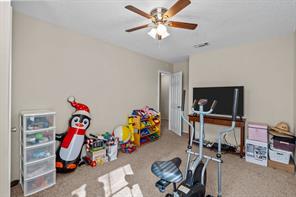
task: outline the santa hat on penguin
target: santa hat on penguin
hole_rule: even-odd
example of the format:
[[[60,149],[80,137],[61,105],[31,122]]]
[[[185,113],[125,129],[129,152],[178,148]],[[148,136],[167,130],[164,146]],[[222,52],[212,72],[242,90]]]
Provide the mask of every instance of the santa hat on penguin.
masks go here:
[[[68,102],[77,110],[71,115],[82,115],[86,116],[91,119],[90,111],[88,106],[84,104],[76,102],[75,97],[71,96],[72,97],[68,97],[67,101],[68,99]]]

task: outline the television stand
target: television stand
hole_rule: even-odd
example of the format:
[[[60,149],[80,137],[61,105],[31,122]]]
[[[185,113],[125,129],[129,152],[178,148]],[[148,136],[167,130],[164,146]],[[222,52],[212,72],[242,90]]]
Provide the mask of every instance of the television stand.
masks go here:
[[[232,122],[232,118],[230,117],[225,117],[219,116],[209,115],[204,117],[204,123],[223,126],[231,126]],[[238,118],[236,121],[236,127],[240,128],[240,146],[239,144],[240,149],[238,154],[242,159],[245,155],[245,150],[244,152],[245,146],[245,127],[246,119],[244,118]],[[188,119],[190,120],[188,121],[193,123],[194,131],[195,129],[195,123],[198,122],[199,122],[199,115],[195,115],[191,114],[187,116],[190,118]],[[190,126],[189,125],[189,135],[191,132]],[[193,133],[195,139],[195,132],[194,134]]]

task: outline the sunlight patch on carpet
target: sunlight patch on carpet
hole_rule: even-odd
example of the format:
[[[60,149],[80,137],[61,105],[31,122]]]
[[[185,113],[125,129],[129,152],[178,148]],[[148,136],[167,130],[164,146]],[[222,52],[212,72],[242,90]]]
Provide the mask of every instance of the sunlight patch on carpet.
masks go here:
[[[104,184],[105,197],[143,197],[141,190],[138,184],[132,185],[132,189],[128,187],[128,183],[125,179],[126,174],[127,175],[134,175],[134,174],[130,165],[131,164],[128,164],[124,166],[116,169],[98,178],[98,181]]]
[[[71,195],[77,197],[86,197],[86,192],[87,194],[86,189],[87,184],[85,184],[81,186],[77,189],[73,191],[72,191]]]

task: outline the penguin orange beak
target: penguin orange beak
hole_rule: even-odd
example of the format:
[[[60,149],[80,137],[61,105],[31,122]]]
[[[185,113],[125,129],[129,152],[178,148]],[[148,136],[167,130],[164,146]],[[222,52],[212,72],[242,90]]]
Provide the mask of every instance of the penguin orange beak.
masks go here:
[[[85,126],[81,123],[76,123],[75,125],[78,127],[82,127]]]

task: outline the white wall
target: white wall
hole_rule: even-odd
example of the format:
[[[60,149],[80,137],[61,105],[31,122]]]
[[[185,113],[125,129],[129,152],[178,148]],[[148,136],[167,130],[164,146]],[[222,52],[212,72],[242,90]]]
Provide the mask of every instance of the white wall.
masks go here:
[[[89,105],[93,117],[89,131],[96,133],[106,131],[111,131],[114,127],[127,122],[127,117],[133,109],[140,108],[147,105],[157,108],[158,70],[171,71],[172,65],[165,62],[161,61],[126,50],[67,30],[32,18],[15,12],[13,16],[13,105],[12,122],[15,127],[17,124],[17,116],[20,110],[29,109],[48,108],[57,112],[57,132],[61,132],[67,130],[67,122],[74,109],[66,101],[67,97],[71,95],[75,96],[77,100]],[[12,177],[18,177],[18,134],[14,134],[13,141]]]
[[[241,85],[245,86],[245,115],[249,121],[264,122],[273,125],[280,121],[287,121],[292,128],[294,124],[293,110],[294,104],[293,97],[295,85],[294,83],[294,68],[295,64],[294,59],[295,55],[294,40],[294,35],[291,34],[286,36],[258,42],[251,44],[247,44],[235,47],[222,49],[193,55],[190,57],[189,68],[189,88],[190,92],[189,99],[190,104],[192,101],[192,88],[203,86],[224,86]],[[209,130],[216,131],[217,127],[208,126]]]
[[[186,91],[185,100],[184,114],[186,118],[189,112],[188,111],[189,92],[189,59],[187,60],[183,62],[175,63],[173,66],[173,72],[179,72],[181,71],[183,75],[183,89]],[[185,122],[184,124],[183,129],[184,132],[188,132],[188,126]]]
[[[10,92],[9,88],[10,84],[10,68],[11,70],[10,61],[10,55],[11,27],[11,12],[10,1],[0,2],[0,93],[0,135],[0,155],[2,156],[2,160],[0,163],[0,196],[10,197],[10,132]]]
[[[160,83],[161,81],[160,102],[160,106],[161,118],[167,120],[168,120],[169,116],[169,94],[170,80],[170,76],[165,74],[161,74],[161,78]]]
[[[293,98],[294,102],[294,130],[296,134],[296,30],[294,33],[294,100]]]

